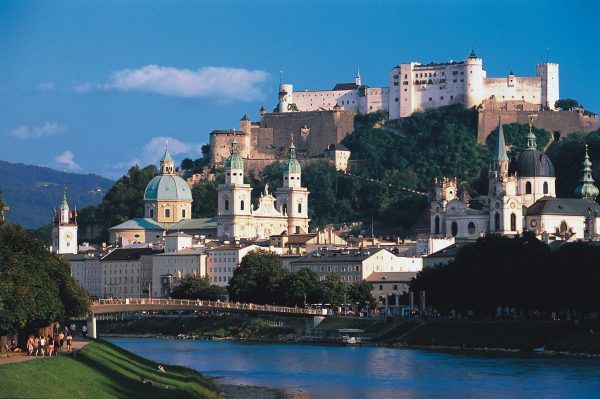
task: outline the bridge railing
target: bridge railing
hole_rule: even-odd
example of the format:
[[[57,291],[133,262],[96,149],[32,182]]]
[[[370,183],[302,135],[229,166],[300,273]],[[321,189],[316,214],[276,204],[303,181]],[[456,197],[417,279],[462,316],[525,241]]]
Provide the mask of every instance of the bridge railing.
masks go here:
[[[270,305],[260,305],[249,303],[211,301],[207,300],[169,299],[133,298],[110,298],[108,299],[100,299],[96,300],[92,303],[92,307],[102,305],[102,306],[111,305],[119,306],[126,305],[163,305],[194,306],[212,308],[225,311],[230,310],[243,310],[267,312],[314,315],[322,314],[317,310],[312,309],[298,308]]]

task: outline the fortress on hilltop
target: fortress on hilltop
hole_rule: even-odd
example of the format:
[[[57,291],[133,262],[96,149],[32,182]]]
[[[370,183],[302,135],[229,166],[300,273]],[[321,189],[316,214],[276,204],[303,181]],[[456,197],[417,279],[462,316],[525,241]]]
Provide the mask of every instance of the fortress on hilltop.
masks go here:
[[[313,161],[315,157],[324,157],[344,170],[347,166],[348,151],[327,151],[331,146],[338,147],[345,136],[354,130],[354,115],[366,114],[382,110],[388,113],[390,120],[406,117],[420,111],[455,104],[476,108],[478,121],[477,142],[483,144],[491,133],[497,129],[500,113],[505,123],[532,123],[536,127],[550,131],[557,138],[577,131],[590,132],[598,129],[598,117],[580,107],[574,110],[557,112],[554,105],[559,98],[559,64],[547,62],[536,64],[534,76],[518,76],[511,71],[505,77],[488,77],[481,58],[472,50],[465,60],[424,64],[413,62],[400,64],[389,70],[388,87],[370,87],[363,83],[359,71],[353,82],[335,84],[331,90],[295,91],[292,84],[280,83],[278,95],[278,103],[272,113],[261,107],[259,112],[260,120],[254,123],[245,115],[240,121],[240,130],[216,130],[210,133],[210,159],[213,165],[223,165],[230,153],[230,145],[233,134],[237,136],[240,154],[248,170],[258,170],[278,159],[284,160],[290,138],[296,143],[299,162],[303,164]]]

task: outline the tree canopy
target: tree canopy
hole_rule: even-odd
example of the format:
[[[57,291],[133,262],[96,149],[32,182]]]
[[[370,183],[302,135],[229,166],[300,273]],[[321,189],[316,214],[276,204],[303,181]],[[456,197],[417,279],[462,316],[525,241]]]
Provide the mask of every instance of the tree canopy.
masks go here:
[[[210,284],[210,280],[208,277],[186,276],[171,290],[170,295],[172,298],[183,299],[193,299],[212,300],[223,299],[226,295],[226,290],[222,287]]]
[[[282,265],[280,257],[276,254],[265,250],[255,250],[247,254],[242,260],[240,266],[236,268],[229,283],[228,290],[230,299],[234,301],[247,302],[262,304],[282,303],[281,283],[286,272]]]
[[[555,102],[555,108],[558,108],[564,110],[568,110],[579,107],[579,104],[577,100],[566,98],[568,99],[560,99]]]
[[[217,185],[214,181],[209,181],[205,180],[197,183],[193,186],[191,190],[193,202],[192,203],[192,218],[203,218],[214,217],[217,213],[218,198]]]
[[[462,312],[470,310],[481,316],[492,316],[497,308],[506,306],[526,312],[531,311],[556,311],[574,308],[583,311],[600,311],[600,301],[597,296],[591,294],[600,283],[600,269],[595,266],[600,255],[600,248],[586,243],[566,243],[555,252],[550,251],[548,246],[538,240],[530,232],[515,238],[495,235],[491,235],[478,239],[476,243],[467,246],[448,264],[422,270],[410,284],[411,291],[425,291],[427,304],[432,306],[443,312],[447,312],[452,309]]]
[[[53,322],[84,315],[89,308],[90,298],[86,291],[77,285],[71,274],[69,265],[60,257],[49,252],[40,241],[34,238],[18,225],[0,225],[0,335],[24,331],[32,331],[37,328],[45,327]]]

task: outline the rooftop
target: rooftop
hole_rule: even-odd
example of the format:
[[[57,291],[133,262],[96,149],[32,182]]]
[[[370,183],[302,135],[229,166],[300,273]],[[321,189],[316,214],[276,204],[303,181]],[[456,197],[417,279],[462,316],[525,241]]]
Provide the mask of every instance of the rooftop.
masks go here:
[[[146,247],[144,248],[118,248],[108,254],[101,259],[103,261],[122,261],[139,260],[142,255],[154,255],[162,253],[164,251],[161,249],[155,249]]]
[[[366,279],[367,282],[408,282],[417,275],[417,272],[372,272]]]
[[[545,215],[558,215],[579,216],[583,216],[587,217],[590,213],[600,215],[600,205],[593,201],[581,198],[565,198],[543,197],[530,206],[527,210],[526,216]]]
[[[161,224],[150,218],[134,218],[125,222],[113,227],[109,228],[109,230],[158,230],[162,231],[163,227]]]

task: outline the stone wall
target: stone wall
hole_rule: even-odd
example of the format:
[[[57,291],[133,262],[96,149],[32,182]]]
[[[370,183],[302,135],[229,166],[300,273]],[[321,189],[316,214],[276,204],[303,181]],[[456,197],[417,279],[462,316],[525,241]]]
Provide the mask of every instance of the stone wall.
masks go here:
[[[528,124],[530,120],[528,116],[533,115],[533,125],[537,128],[544,129],[552,133],[558,133],[561,137],[565,137],[569,134],[577,131],[590,132],[598,130],[598,119],[597,115],[587,115],[580,111],[534,111],[506,110],[488,110],[480,109],[478,113],[478,121],[477,142],[481,144],[485,144],[487,137],[498,128],[499,118],[501,115],[503,124],[519,123],[520,124]]]

